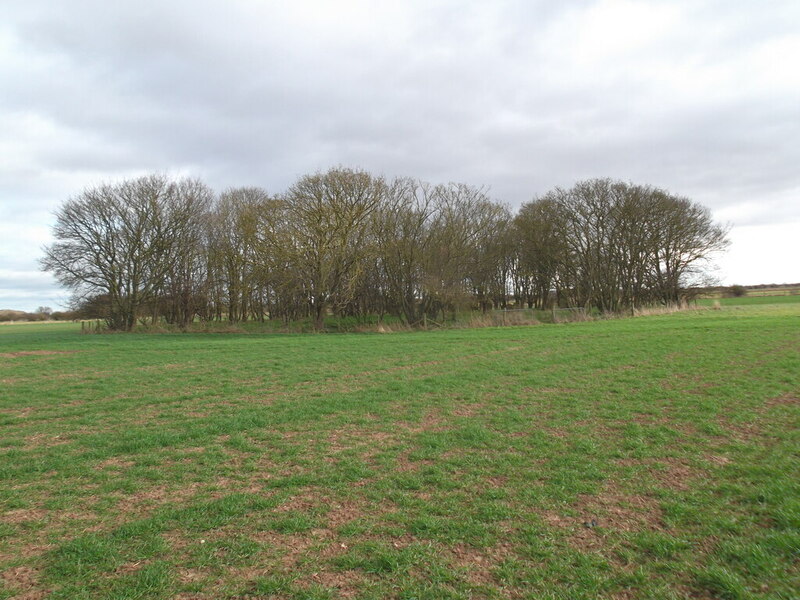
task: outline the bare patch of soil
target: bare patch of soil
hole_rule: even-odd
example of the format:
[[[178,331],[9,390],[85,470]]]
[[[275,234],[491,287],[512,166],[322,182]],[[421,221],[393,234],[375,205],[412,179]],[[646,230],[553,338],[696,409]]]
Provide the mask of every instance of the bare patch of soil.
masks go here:
[[[384,447],[390,443],[394,442],[396,438],[394,434],[389,432],[349,425],[340,428],[331,432],[327,440],[329,453],[337,453],[355,448],[379,448]]]
[[[77,350],[33,350],[29,351],[18,351],[14,352],[0,353],[0,358],[15,358],[25,356],[48,356],[77,353]]]
[[[189,584],[204,580],[208,577],[208,573],[204,570],[192,568],[178,568],[178,581],[183,584]]]
[[[459,406],[453,410],[453,414],[457,416],[464,417],[472,417],[481,412],[486,408],[486,404],[482,403],[474,403],[470,404],[463,404]]]
[[[281,565],[286,568],[292,568],[297,564],[306,552],[316,541],[315,537],[299,534],[282,534],[270,531],[256,532],[250,536],[253,540],[262,544],[269,550],[281,554],[280,561]]]
[[[532,394],[563,394],[568,395],[575,394],[580,392],[580,390],[576,388],[562,387],[525,387],[523,390],[524,392]]]
[[[793,395],[788,394],[781,396],[767,400],[763,406],[767,409],[772,408],[776,406],[796,406],[800,405],[800,397],[795,396]]]
[[[49,595],[49,590],[43,589],[39,587],[39,574],[37,570],[33,568],[25,566],[18,566],[9,569],[0,574],[0,580],[11,590],[17,593],[12,597],[18,600],[42,600]]]
[[[309,578],[298,581],[298,585],[304,588],[313,584],[320,585],[326,588],[335,590],[340,598],[353,598],[357,597],[359,591],[360,585],[365,579],[364,575],[358,572],[354,571],[335,572],[329,571],[321,571],[312,574]]]
[[[195,496],[207,484],[199,482],[195,482],[180,488],[163,485],[152,487],[119,497],[116,508],[119,513],[127,518],[133,515],[140,516],[156,508],[166,504],[177,504],[185,502]]]
[[[501,543],[487,548],[477,548],[463,544],[454,545],[450,550],[453,565],[467,571],[466,578],[468,582],[474,585],[481,585],[492,586],[497,584],[497,579],[492,571],[505,559],[514,555],[514,550],[511,544]]]
[[[437,409],[432,409],[427,411],[421,420],[418,424],[406,424],[406,431],[410,433],[437,432],[448,431],[450,428],[446,420],[442,415],[441,411]]]
[[[552,511],[545,512],[541,517],[551,526],[568,530],[568,541],[571,546],[582,551],[602,549],[606,544],[605,538],[608,532],[617,531],[625,532],[655,530],[663,530],[662,512],[659,505],[654,499],[644,496],[626,494],[607,489],[596,495],[581,495],[572,506],[578,516],[568,516]]]
[[[25,566],[16,566],[5,571],[0,575],[0,579],[11,587],[18,589],[28,589],[34,587],[38,584],[38,570]]]
[[[162,537],[170,546],[175,552],[180,552],[186,549],[192,542],[182,533],[176,531],[172,531],[163,534]]]
[[[418,460],[414,461],[409,459],[409,452],[403,452],[396,457],[396,466],[395,470],[398,472],[414,472],[419,470],[423,466],[433,464],[434,461],[425,459],[423,460]]]
[[[652,459],[623,459],[616,461],[620,466],[637,467],[642,467],[662,486],[669,489],[684,491],[688,490],[692,481],[703,474],[702,470],[692,466],[686,459],[667,457]]]
[[[727,456],[715,455],[710,454],[705,457],[707,461],[718,466],[724,466],[731,463],[731,461]]]
[[[25,443],[26,449],[40,448],[57,446],[65,444],[69,442],[70,438],[66,436],[45,434],[36,434],[25,437]]]
[[[32,508],[27,509],[16,509],[4,512],[2,515],[2,521],[8,523],[26,523],[34,521],[39,521],[45,519],[49,513],[45,509]]]
[[[95,466],[95,470],[103,470],[107,469],[114,470],[123,470],[131,467],[136,464],[132,461],[123,459],[119,457],[113,457],[102,461]]]
[[[138,561],[132,562],[125,563],[116,568],[115,574],[120,575],[124,575],[137,572],[143,568],[149,561]]]
[[[764,436],[764,429],[762,423],[758,421],[742,422],[734,423],[726,419],[721,418],[718,423],[729,432],[731,438],[739,442],[749,442]]]

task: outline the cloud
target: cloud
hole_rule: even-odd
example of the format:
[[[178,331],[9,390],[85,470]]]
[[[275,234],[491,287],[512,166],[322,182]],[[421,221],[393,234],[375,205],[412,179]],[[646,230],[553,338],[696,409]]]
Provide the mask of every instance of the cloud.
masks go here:
[[[144,2],[126,5],[96,1],[10,1],[0,28],[0,218],[16,232],[40,227],[60,202],[89,185],[153,171],[201,176],[217,189],[233,185],[257,185],[279,192],[301,174],[339,164],[357,166],[380,173],[488,185],[498,199],[517,205],[554,187],[590,177],[607,176],[656,185],[694,198],[737,226],[770,226],[800,220],[799,202],[800,70],[800,5],[790,0],[763,6],[719,1],[640,2],[617,0],[554,2],[299,2]],[[0,240],[0,257],[35,272],[36,248]],[[783,267],[798,280],[797,267],[787,261]]]

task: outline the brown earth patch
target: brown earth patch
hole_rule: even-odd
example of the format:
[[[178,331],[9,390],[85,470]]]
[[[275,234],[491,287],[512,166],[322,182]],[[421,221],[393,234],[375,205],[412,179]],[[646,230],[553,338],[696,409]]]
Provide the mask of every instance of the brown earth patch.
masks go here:
[[[180,552],[186,549],[192,542],[185,534],[177,531],[170,531],[162,534],[162,538],[167,542],[174,551]]]
[[[662,425],[670,425],[670,419],[666,416],[662,414],[646,413],[634,413],[631,419],[634,423],[645,426]]]
[[[277,512],[310,512],[322,503],[322,496],[320,490],[314,487],[308,487],[302,489],[300,493],[292,497],[285,502],[274,509]]]
[[[0,411],[0,414],[8,414],[15,417],[20,419],[24,419],[30,416],[37,409],[30,406],[17,409],[5,410]]]
[[[793,395],[787,394],[774,398],[770,399],[765,402],[764,407],[767,409],[777,406],[796,406],[800,405],[800,397],[795,396]]]
[[[460,405],[452,411],[455,416],[466,417],[472,417],[479,413],[486,408],[486,404],[482,403],[473,403],[469,404],[464,404]]]
[[[28,590],[37,586],[39,578],[39,574],[36,569],[26,566],[17,566],[3,571],[0,575],[0,579],[7,585],[12,588],[23,591]]]
[[[25,437],[25,448],[28,449],[53,447],[69,443],[71,440],[69,437],[60,435],[40,434],[35,434]]]
[[[730,464],[731,460],[728,457],[720,455],[714,455],[710,454],[705,457],[707,461],[718,466],[722,466]]]
[[[43,509],[33,508],[29,508],[27,509],[15,509],[2,513],[2,522],[9,523],[24,523],[43,520],[49,515],[49,511]]]
[[[30,351],[18,351],[14,352],[0,353],[0,358],[15,358],[25,356],[49,356],[76,353],[80,351],[76,350],[32,350]]]
[[[576,388],[562,387],[524,387],[523,392],[534,394],[542,393],[543,394],[575,394],[580,392],[580,390]]]
[[[21,558],[29,559],[38,557],[51,550],[54,546],[48,543],[41,543],[41,540],[31,541],[26,540],[24,543],[17,546],[8,548],[0,553],[0,563],[4,563],[13,560]]]
[[[169,370],[183,368],[192,368],[196,366],[192,364],[172,363],[163,363],[165,364],[150,365],[138,367],[134,370],[147,372],[150,371],[154,371]]]
[[[331,590],[335,590],[340,598],[353,598],[357,597],[361,584],[365,581],[365,577],[362,573],[355,571],[350,571],[336,572],[323,570],[312,574],[307,578],[302,578],[297,581],[297,585],[302,588],[307,588],[313,585],[319,585]]]
[[[541,516],[548,525],[568,531],[568,543],[573,547],[582,551],[603,549],[607,544],[607,535],[611,532],[659,531],[663,529],[662,510],[655,499],[644,496],[626,494],[607,489],[596,495],[581,495],[571,507],[578,515],[569,516],[553,511],[547,511]]]
[[[293,497],[274,509],[276,513],[295,512],[310,514],[320,514],[320,520],[325,520],[325,526],[320,529],[312,530],[312,534],[318,537],[328,537],[335,530],[350,522],[365,516],[375,517],[390,512],[395,509],[395,504],[385,499],[376,503],[371,503],[364,498],[352,499],[336,499],[326,496],[317,488],[309,488],[302,493]]]
[[[361,517],[365,514],[365,506],[361,503],[350,500],[339,502],[331,504],[331,509],[326,513],[325,517],[329,528],[336,529],[352,521]]]
[[[510,478],[507,476],[490,476],[485,479],[487,487],[498,488],[504,488]]]
[[[580,512],[588,517],[602,519],[604,527],[624,531],[630,531],[648,529],[659,529],[663,527],[661,510],[656,500],[646,496],[625,494],[608,490],[594,496],[585,495],[580,497],[576,505]]]
[[[231,491],[239,493],[263,494],[265,482],[269,479],[269,475],[260,475],[260,477],[252,479],[241,479],[225,477],[217,477],[209,486],[213,494],[220,491]]]
[[[428,459],[418,460],[411,460],[409,457],[410,452],[402,452],[396,458],[396,464],[395,471],[400,472],[414,472],[419,470],[422,466],[434,464],[434,461]]]
[[[0,554],[0,564],[6,561],[21,558],[35,558],[52,549],[53,545],[52,540],[74,536],[76,530],[86,532],[101,530],[97,515],[92,512],[80,512],[68,510],[46,510],[38,508],[12,510],[0,514],[0,523],[25,524],[38,521],[36,528],[22,529],[20,535],[9,538],[3,550]]]
[[[301,559],[309,548],[314,545],[317,541],[314,537],[300,534],[282,534],[270,531],[262,531],[253,533],[249,538],[265,546],[267,550],[274,551],[280,554],[280,564],[286,568],[293,568]]]
[[[512,545],[507,543],[501,543],[487,548],[477,548],[463,544],[456,545],[449,549],[452,556],[452,564],[458,568],[466,570],[466,580],[473,585],[496,585],[498,581],[492,571],[505,559],[514,555],[514,549]]]
[[[150,561],[138,561],[132,562],[125,563],[116,568],[115,573],[117,575],[124,575],[137,572],[143,568]]]
[[[361,584],[364,580],[364,576],[360,573],[353,571],[336,572],[332,571],[321,571],[318,573],[314,573],[306,580],[302,580],[297,583],[302,587],[306,587],[307,583],[313,583],[336,591],[340,598],[355,598],[358,594]]]
[[[178,569],[178,581],[182,584],[189,584],[204,580],[209,577],[209,573],[201,569],[189,568],[182,568],[184,567]]]
[[[738,442],[750,442],[764,436],[764,431],[763,424],[757,420],[746,422],[732,422],[725,418],[720,418],[719,421],[720,426],[727,430],[730,438]]]
[[[642,468],[663,487],[670,489],[682,491],[688,490],[692,481],[703,474],[702,470],[693,466],[685,459],[669,457],[661,457],[650,459],[620,459],[615,461],[619,466]]]
[[[564,439],[569,437],[575,432],[567,427],[545,427],[543,426],[538,429],[549,435],[558,439]]]
[[[192,498],[209,485],[204,482],[194,482],[181,487],[161,485],[143,489],[135,493],[117,496],[118,500],[115,507],[120,515],[126,518],[133,516],[140,516],[154,509],[166,504],[177,504],[185,502]],[[214,498],[221,497],[223,493],[215,492],[209,497]]]
[[[106,459],[97,464],[94,468],[97,470],[111,469],[116,470],[116,469],[123,470],[131,467],[135,465],[135,462],[128,460],[123,459],[119,457],[111,457],[113,458]]]
[[[338,453],[343,451],[365,447],[369,448],[378,447],[384,447],[390,443],[395,441],[396,437],[393,433],[372,429],[367,429],[359,426],[347,425],[330,432],[327,441],[329,453]]]
[[[188,410],[184,412],[184,416],[191,418],[204,418],[208,417],[212,414],[212,410]]]
[[[427,432],[440,432],[449,430],[450,428],[446,420],[439,409],[434,408],[425,413],[419,423],[406,423],[405,426],[406,431],[413,434]]]

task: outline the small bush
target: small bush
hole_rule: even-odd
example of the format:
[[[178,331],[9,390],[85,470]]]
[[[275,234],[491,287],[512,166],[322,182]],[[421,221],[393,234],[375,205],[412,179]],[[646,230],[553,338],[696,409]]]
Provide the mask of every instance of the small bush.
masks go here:
[[[747,295],[747,290],[744,286],[740,285],[733,285],[729,287],[728,292],[729,296],[738,298],[739,297],[743,297]]]

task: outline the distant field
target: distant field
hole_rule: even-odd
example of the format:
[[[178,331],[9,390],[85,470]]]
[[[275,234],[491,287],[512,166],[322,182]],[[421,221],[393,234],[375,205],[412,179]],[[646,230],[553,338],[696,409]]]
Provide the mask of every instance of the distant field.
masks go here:
[[[76,324],[7,325],[0,335],[0,598],[118,599],[151,598],[386,598],[675,599],[680,598],[797,599],[800,573],[800,302],[750,298],[721,300],[722,309],[572,324],[388,334],[273,335],[81,335]]]
[[[709,298],[698,300],[698,306],[711,307],[716,302],[723,306],[741,306],[764,305],[787,304],[800,304],[800,295],[766,296],[754,296],[749,295],[741,297],[736,297],[709,299]]]
[[[746,298],[763,297],[778,300],[782,297],[789,296],[800,297],[800,288],[796,287],[785,287],[781,288],[750,288],[746,289]],[[720,298],[726,296],[721,289],[708,293],[707,298]]]
[[[761,289],[748,289],[748,296],[764,296],[768,297],[775,296],[796,295],[800,295],[800,289],[796,288],[765,288]]]

